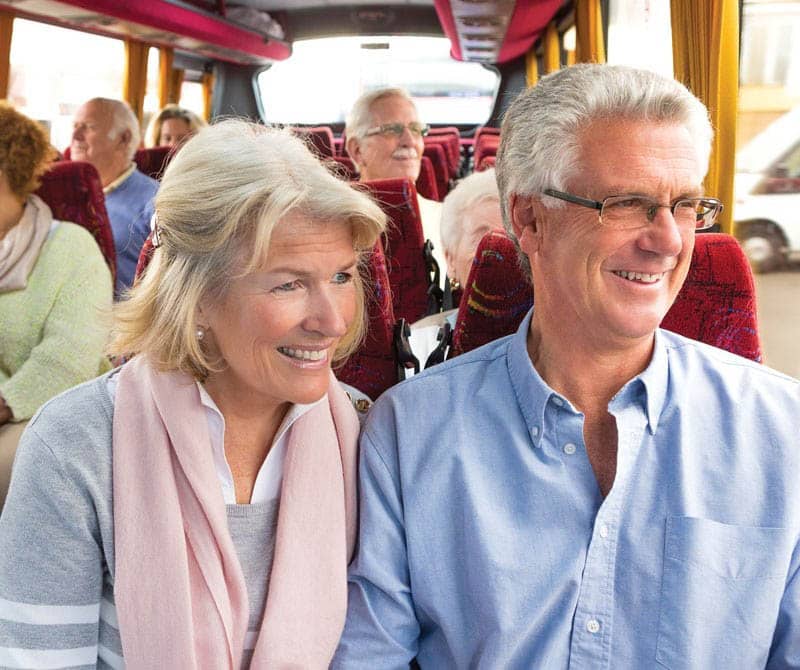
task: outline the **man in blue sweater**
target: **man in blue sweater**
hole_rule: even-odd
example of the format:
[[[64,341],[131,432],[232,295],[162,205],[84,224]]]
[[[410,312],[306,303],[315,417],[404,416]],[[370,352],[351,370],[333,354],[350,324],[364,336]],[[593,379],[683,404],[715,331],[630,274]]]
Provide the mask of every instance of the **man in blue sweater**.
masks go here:
[[[150,229],[150,220],[154,212],[153,199],[158,188],[158,182],[139,171],[132,159],[140,142],[140,130],[138,120],[126,102],[106,98],[94,98],[82,105],[76,113],[70,151],[72,159],[90,162],[98,171],[103,187],[116,250],[117,275],[115,293],[116,299],[132,284],[140,251]]]

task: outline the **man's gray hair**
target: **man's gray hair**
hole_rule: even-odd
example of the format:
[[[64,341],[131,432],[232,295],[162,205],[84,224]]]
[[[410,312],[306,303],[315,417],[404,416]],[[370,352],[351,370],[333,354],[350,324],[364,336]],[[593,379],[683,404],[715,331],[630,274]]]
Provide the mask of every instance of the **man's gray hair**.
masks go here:
[[[408,101],[416,109],[414,101],[405,89],[397,87],[391,87],[372,90],[361,95],[355,102],[346,120],[345,133],[347,137],[354,137],[359,140],[363,139],[367,131],[374,125],[372,119],[372,107],[377,101],[389,97],[399,97]]]
[[[510,194],[540,195],[546,187],[565,191],[567,182],[581,171],[579,161],[581,131],[593,122],[605,119],[683,124],[692,137],[704,177],[708,168],[713,132],[706,107],[684,86],[675,80],[647,71],[629,67],[600,64],[577,64],[544,77],[534,86],[521,93],[507,110],[501,127],[501,140],[497,155],[496,168],[504,225],[515,240],[508,207]],[[545,205],[554,209],[564,207],[564,202],[543,195]],[[530,268],[525,257],[521,254],[523,268],[530,276]]]
[[[441,214],[440,234],[443,251],[454,254],[459,243],[464,233],[464,217],[467,212],[482,201],[491,199],[499,200],[499,193],[494,168],[480,172],[473,173],[458,182],[457,186],[447,194],[443,202]]]
[[[126,130],[130,131],[131,138],[128,147],[128,159],[132,161],[136,151],[139,147],[141,139],[141,129],[137,118],[129,104],[123,101],[109,98],[97,97],[87,102],[101,105],[112,118],[112,124],[110,134],[110,139],[115,139]]]

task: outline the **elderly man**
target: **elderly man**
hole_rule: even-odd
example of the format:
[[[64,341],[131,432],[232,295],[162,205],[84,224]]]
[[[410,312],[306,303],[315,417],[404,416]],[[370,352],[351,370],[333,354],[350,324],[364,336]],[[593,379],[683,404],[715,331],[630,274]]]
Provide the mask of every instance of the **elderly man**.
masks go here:
[[[696,231],[711,226],[722,205],[702,193],[712,134],[705,107],[681,85],[653,74],[622,67],[580,64],[544,78],[514,101],[505,118],[497,168],[504,218],[528,260],[536,291],[535,306],[516,333],[432,369],[389,391],[376,403],[363,431],[360,468],[361,524],[358,553],[351,567],[348,618],[335,668],[406,668],[413,657],[423,668],[800,668],[800,383],[757,364],[657,328],[687,275]]]
[[[70,152],[72,160],[82,160],[91,163],[98,171],[103,187],[116,250],[117,275],[115,293],[117,297],[132,284],[140,250],[150,230],[150,222],[153,212],[153,200],[159,183],[137,170],[133,157],[140,142],[140,131],[138,121],[130,107],[123,101],[103,98],[93,98],[80,107],[75,114]]]
[[[356,166],[361,181],[394,178],[408,178],[415,182],[418,177],[424,148],[423,137],[428,133],[428,126],[420,122],[414,102],[405,90],[398,88],[385,88],[364,93],[354,104],[346,123],[346,150]],[[425,238],[438,244],[441,204],[417,195]],[[444,267],[444,256],[434,247],[434,255],[440,267]]]

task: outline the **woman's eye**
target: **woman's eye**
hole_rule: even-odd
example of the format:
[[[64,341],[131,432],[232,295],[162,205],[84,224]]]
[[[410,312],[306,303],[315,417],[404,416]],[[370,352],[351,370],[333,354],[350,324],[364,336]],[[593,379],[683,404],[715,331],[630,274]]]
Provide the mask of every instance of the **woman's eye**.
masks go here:
[[[346,272],[337,272],[333,277],[333,282],[336,284],[346,284],[352,281],[353,277],[352,273]]]
[[[295,279],[294,281],[287,282],[277,286],[272,289],[275,292],[289,292],[294,290],[298,288],[298,283]]]

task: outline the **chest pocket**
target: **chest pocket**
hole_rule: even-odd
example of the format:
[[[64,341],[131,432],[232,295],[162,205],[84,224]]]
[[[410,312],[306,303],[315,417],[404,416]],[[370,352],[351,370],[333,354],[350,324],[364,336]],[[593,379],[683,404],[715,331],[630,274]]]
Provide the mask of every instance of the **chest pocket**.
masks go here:
[[[656,659],[661,666],[674,670],[717,668],[755,669],[765,667],[789,567],[792,544],[788,532],[780,528],[734,526],[703,519],[687,517],[668,517],[667,524]]]

